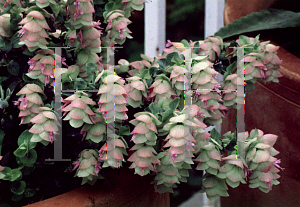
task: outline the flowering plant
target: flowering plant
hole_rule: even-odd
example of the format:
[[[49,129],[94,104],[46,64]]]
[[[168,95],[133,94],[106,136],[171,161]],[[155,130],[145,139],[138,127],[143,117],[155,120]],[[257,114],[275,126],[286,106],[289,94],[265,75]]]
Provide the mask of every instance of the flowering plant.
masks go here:
[[[53,146],[62,136],[62,146],[68,146],[63,153],[73,159],[73,167],[62,167],[66,174],[74,173],[82,182],[92,184],[105,176],[102,172],[106,167],[115,168],[128,167],[141,176],[151,174],[155,175],[153,182],[156,191],[161,193],[170,192],[181,182],[186,182],[190,169],[194,166],[198,170],[205,170],[202,189],[211,200],[223,196],[228,196],[226,183],[232,187],[236,187],[241,183],[246,184],[249,177],[250,188],[257,188],[268,193],[277,182],[280,160],[272,156],[279,154],[273,147],[277,139],[277,135],[265,134],[260,130],[254,129],[249,133],[227,133],[222,136],[214,129],[209,132],[203,130],[209,126],[220,124],[230,107],[241,108],[244,98],[237,95],[238,86],[244,86],[244,82],[235,70],[238,66],[236,48],[229,52],[229,48],[235,45],[245,48],[245,89],[248,94],[253,90],[255,81],[278,82],[280,61],[276,53],[279,48],[267,42],[259,42],[259,36],[252,38],[240,36],[238,40],[231,43],[224,43],[220,37],[209,37],[202,41],[168,42],[162,54],[157,57],[151,58],[141,54],[142,61],[129,62],[124,59],[120,59],[117,66],[113,64],[110,48],[117,44],[123,44],[127,38],[132,38],[131,33],[127,26],[132,22],[129,20],[132,10],[143,10],[144,0],[119,0],[115,1],[85,0],[57,1],[53,0],[19,1],[0,0],[2,7],[0,18],[0,32],[1,66],[5,72],[1,77],[1,118],[0,145],[1,155],[0,178],[4,182],[0,183],[4,188],[9,182],[13,201],[34,195],[38,188],[34,183],[29,183],[27,178],[42,171],[35,167],[45,167],[55,163],[44,160],[53,157]],[[245,156],[236,153],[235,147],[240,136],[245,142]],[[186,85],[190,80],[192,104],[185,104]],[[62,94],[61,101],[64,105],[58,110],[54,110],[57,100],[58,93]],[[185,67],[187,49],[191,52],[190,63],[191,71]],[[219,72],[225,76],[220,83],[215,77]],[[65,47],[59,55],[51,47],[58,48]],[[62,91],[56,91],[59,84],[60,76]],[[107,24],[105,29],[100,27],[101,23]],[[61,69],[61,74],[55,75],[57,69]],[[18,127],[18,131],[10,131],[13,127]],[[67,68],[57,67],[58,62]],[[63,123],[59,123],[63,112]],[[17,158],[12,160],[12,154]],[[224,157],[226,151],[228,156]]]

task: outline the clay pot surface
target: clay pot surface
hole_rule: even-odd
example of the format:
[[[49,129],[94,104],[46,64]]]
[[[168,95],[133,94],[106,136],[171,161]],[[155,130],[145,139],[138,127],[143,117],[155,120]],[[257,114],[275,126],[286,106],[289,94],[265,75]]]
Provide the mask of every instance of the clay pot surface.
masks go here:
[[[224,11],[224,24],[226,25],[240,18],[241,17],[245,16],[254,12],[258,12],[262,10],[266,10],[270,8],[275,3],[279,1],[280,0],[227,0]]]
[[[120,176],[116,170],[110,170],[107,176],[108,184],[102,185],[104,184],[97,183],[93,186],[87,184],[79,188],[52,198],[32,204],[26,206],[30,207],[170,207],[170,202],[169,193],[162,194],[154,192],[154,186],[150,183],[154,177],[149,175],[142,177],[138,175],[134,175],[134,170],[124,169],[120,170]]]

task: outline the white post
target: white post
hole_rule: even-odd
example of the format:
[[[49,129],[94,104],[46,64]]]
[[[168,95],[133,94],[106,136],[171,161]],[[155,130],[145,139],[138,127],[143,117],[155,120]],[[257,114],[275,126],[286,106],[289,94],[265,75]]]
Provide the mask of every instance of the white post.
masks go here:
[[[204,36],[205,38],[211,35],[215,35],[213,34],[218,31],[220,28],[224,26],[223,13],[225,5],[225,0],[205,0],[205,32]]]
[[[224,20],[223,16],[225,4],[225,0],[205,0],[205,35],[204,33],[205,38],[212,35],[216,32],[222,27],[224,26]],[[208,131],[215,127],[218,132],[222,131],[221,130],[221,125],[217,125],[210,127],[206,130]],[[218,74],[216,78],[219,82],[220,81],[223,79],[223,76],[219,74]]]
[[[161,54],[165,46],[166,30],[166,0],[153,0],[145,3],[145,55],[149,56],[151,58],[155,57],[159,54]]]

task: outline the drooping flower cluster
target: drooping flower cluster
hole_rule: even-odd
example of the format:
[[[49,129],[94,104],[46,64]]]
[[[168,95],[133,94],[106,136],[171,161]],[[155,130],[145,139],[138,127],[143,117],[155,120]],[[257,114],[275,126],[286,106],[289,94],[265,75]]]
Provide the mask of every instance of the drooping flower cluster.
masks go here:
[[[61,61],[61,57],[56,54],[53,50],[49,49],[44,49],[42,50],[38,50],[37,52],[38,54],[36,55],[28,61],[29,66],[29,71],[26,75],[31,78],[34,79],[39,79],[45,86],[49,84],[54,87],[54,76],[55,62],[56,58]]]
[[[214,37],[208,37],[203,41],[198,41],[200,46],[200,49],[197,55],[202,56],[208,56],[210,61],[213,62],[217,61],[216,60],[220,55],[221,51],[223,48],[223,41],[221,37],[216,36]],[[193,42],[192,46],[195,46],[195,43],[197,42]]]
[[[100,114],[96,108],[93,108],[95,115],[96,116],[92,117],[94,124],[88,124],[86,123],[81,130],[80,134],[81,133],[83,134],[83,138],[87,139],[85,140],[90,140],[95,143],[99,143],[105,139],[105,134],[106,128],[104,119],[101,112]]]
[[[12,35],[12,33],[10,21],[10,14],[4,14],[0,16],[0,36],[5,37],[11,37]],[[1,5],[0,8],[2,8]]]
[[[281,177],[277,174],[280,170],[276,169],[278,168],[282,170],[284,169],[279,166],[280,160],[272,156],[276,156],[279,152],[273,148],[274,145],[278,137],[277,135],[269,134],[264,135],[262,131],[255,129],[250,132],[250,136],[246,135],[246,140],[247,144],[246,147],[250,147],[246,157],[247,162],[249,162],[249,168],[252,172],[249,183],[250,181],[249,188],[258,188],[263,192],[267,193],[271,190],[273,185],[278,185],[280,181],[276,180]]]
[[[120,77],[121,76],[115,75],[110,71],[106,70],[100,73],[96,79],[95,83],[96,82],[100,79],[100,86],[98,94],[101,94],[98,102],[99,106],[99,111],[103,113],[103,118],[104,117],[107,123],[111,123],[115,120],[113,119],[120,120],[124,120],[128,119],[128,117],[126,113],[127,109],[126,104],[128,103],[126,99],[127,97],[124,82],[125,84],[125,80]]]
[[[77,128],[81,127],[84,123],[89,124],[93,124],[94,122],[92,116],[95,116],[95,114],[91,109],[89,105],[96,105],[96,104],[93,100],[89,98],[87,93],[82,92],[75,92],[74,94],[70,96],[63,100],[65,104],[62,109],[63,112],[65,112],[64,115],[67,114],[63,120],[69,120],[70,125],[75,128]]]
[[[73,165],[75,165],[73,169],[73,170],[77,169],[75,176],[83,178],[81,185],[82,183],[82,185],[86,183],[92,184],[92,185],[98,180],[96,179],[100,179],[104,178],[99,174],[99,172],[101,168],[101,163],[97,161],[98,157],[98,153],[96,150],[92,149],[85,149],[79,154],[79,158],[77,161],[73,161]]]
[[[143,54],[141,54],[141,56],[143,60],[139,61],[135,61],[130,63],[129,66],[131,66],[128,71],[127,71],[130,76],[135,76],[137,74],[141,74],[142,72],[143,71],[148,69],[152,67],[158,68],[159,67],[159,63],[158,62],[154,62],[154,58],[150,58],[147,56]]]
[[[156,191],[163,192],[167,191],[172,192],[172,188],[176,187],[176,183],[182,182],[186,182],[186,177],[189,177],[188,169],[191,169],[190,165],[194,163],[192,160],[194,150],[193,146],[195,146],[196,141],[190,132],[190,128],[194,130],[197,128],[205,129],[207,126],[195,117],[196,113],[192,112],[191,115],[191,120],[188,120],[189,115],[185,114],[180,114],[177,116],[170,118],[169,123],[164,126],[162,130],[169,131],[168,137],[164,140],[168,142],[162,147],[170,147],[168,150],[161,153],[156,157],[161,160],[161,164],[158,168],[158,173],[154,180],[155,180],[155,187]],[[185,113],[191,110],[191,107],[187,107],[182,111]]]
[[[88,28],[84,28],[82,34],[82,40],[80,48],[84,48],[83,52],[84,51],[87,52],[96,53],[100,53],[101,51],[100,47],[101,45],[101,41],[100,39],[101,35],[101,31],[96,29],[95,27],[92,27]]]
[[[221,155],[218,149],[214,144],[205,140],[203,140],[204,142],[206,141],[206,144],[201,146],[198,150],[202,151],[201,152],[197,158],[194,160],[198,162],[197,168],[195,169],[200,170],[204,170],[209,173],[213,175],[215,175],[217,174],[220,167]]]
[[[128,161],[133,162],[129,168],[134,168],[136,174],[143,176],[148,174],[152,171],[156,171],[156,165],[161,162],[156,158],[154,154],[158,154],[153,147],[156,143],[157,138],[156,134],[158,134],[156,126],[160,125],[161,123],[154,115],[148,112],[141,112],[135,114],[136,119],[130,121],[135,127],[131,133],[133,134],[132,141],[136,144],[130,149],[136,151],[129,157]]]
[[[46,146],[50,143],[49,142],[53,143],[53,138],[54,134],[57,134],[58,128],[58,123],[57,118],[53,111],[50,108],[46,107],[39,107],[40,113],[30,120],[30,122],[34,124],[30,129],[29,132],[33,133],[34,134],[31,139],[30,141],[33,142],[41,142],[41,143]]]
[[[181,66],[174,65],[172,70],[171,73],[169,81],[172,83],[172,87],[177,95],[182,95],[184,93],[185,87],[185,83],[188,82],[187,77],[186,79],[185,73],[189,72],[183,67]],[[170,71],[169,69],[168,71]]]
[[[118,168],[122,167],[122,162],[125,162],[124,157],[124,155],[128,155],[126,151],[127,145],[126,141],[122,139],[123,138],[119,136],[113,132],[108,128],[107,136],[107,140],[105,144],[100,148],[99,153],[99,157],[98,159],[103,162],[102,168],[109,167]],[[108,124],[109,127],[113,124]]]
[[[226,164],[222,166],[219,170],[219,172],[216,176],[221,179],[226,179],[226,183],[233,188],[238,187],[240,183],[246,184],[245,178],[246,178],[244,171],[245,171],[247,166],[244,160],[239,157],[241,156],[234,154],[233,154],[221,159],[224,160],[228,160]],[[237,152],[232,152],[235,153]]]
[[[102,59],[96,53],[101,53],[101,31],[95,28],[102,29],[100,26],[101,24],[99,19],[96,23],[93,20],[93,14],[95,11],[91,0],[71,0],[73,1],[68,1],[67,6],[69,5],[68,13],[69,13],[71,18],[67,22],[71,23],[72,26],[66,34],[65,38],[69,39],[68,44],[75,47],[80,50],[77,54],[77,61],[76,63],[79,67],[80,77],[89,83],[92,79],[92,76],[90,74],[96,71],[88,71],[87,64],[92,63],[97,65],[98,71],[102,67],[100,62]]]
[[[142,61],[133,61],[135,62],[131,62],[129,65],[131,66],[129,70],[128,69],[128,74],[131,76],[133,76],[137,74],[140,74],[140,71],[144,69],[145,66],[144,65]]]
[[[210,201],[211,201],[218,199],[220,196],[227,197],[230,195],[227,192],[228,188],[226,185],[225,180],[219,178],[211,174],[207,173],[201,178],[203,179],[202,184],[202,190],[199,192],[205,192]]]
[[[194,92],[193,95],[196,105],[200,107],[199,112],[200,119],[206,123],[213,125],[220,124],[222,121],[222,116],[223,118],[228,108],[221,104],[222,100],[219,89],[220,85],[215,78],[218,72],[211,68],[213,64],[206,59],[209,57],[199,56],[193,59],[197,62],[192,66],[192,88]]]
[[[198,165],[197,170],[206,170],[206,174],[203,177],[203,187],[202,192],[205,192],[210,200],[214,200],[222,196],[228,196],[226,191],[227,189],[225,182],[233,188],[238,187],[240,183],[246,184],[246,182],[250,177],[249,186],[251,188],[258,188],[267,194],[272,189],[272,185],[277,185],[280,183],[276,180],[280,177],[277,173],[280,171],[276,168],[284,169],[279,166],[280,161],[279,159],[272,157],[280,153],[273,148],[277,138],[277,135],[269,134],[263,135],[263,131],[255,129],[251,131],[249,136],[248,132],[239,133],[238,137],[243,135],[243,139],[245,140],[245,145],[239,147],[244,147],[245,151],[245,158],[236,154],[236,151],[232,151],[231,155],[221,159],[226,161],[226,163],[220,167],[219,162],[221,157],[214,144],[207,141],[208,144],[200,147],[201,153],[195,161],[200,161],[200,165]],[[235,136],[229,132],[223,136],[230,137]],[[211,162],[212,158],[216,160],[216,163]]]
[[[245,71],[241,69],[241,74],[245,74],[245,79],[248,83],[250,80],[253,84],[258,80],[262,80],[266,83],[272,82],[278,82],[278,77],[282,77],[281,73],[278,70],[282,61],[278,57],[276,52],[280,47],[269,43],[269,41],[265,42],[261,42],[256,38],[250,38],[242,35],[236,41],[241,47],[246,46],[250,48],[247,50],[245,49],[246,52],[245,57],[242,61],[245,61],[244,65]]]
[[[206,145],[208,145],[209,140],[207,139],[210,137],[210,133],[207,132],[200,128],[200,129],[195,130],[191,133],[194,138],[196,141],[196,143],[194,147],[196,155],[197,154],[200,154],[197,152],[201,151],[202,147]]]
[[[223,96],[224,104],[222,105],[229,107],[233,107],[237,109],[244,105],[244,81],[240,78],[242,77],[238,77],[238,74],[232,74],[228,76],[227,76],[224,83],[223,90],[224,98]],[[241,90],[241,92],[238,92],[238,90]]]
[[[110,40],[110,42],[116,41],[116,43],[121,44],[122,44],[125,42],[126,38],[131,38],[133,37],[129,34],[132,33],[126,26],[132,22],[124,16],[124,11],[119,10],[115,10],[110,12],[106,15],[106,20],[108,24],[106,28],[106,31],[108,31],[108,36],[107,36]]]
[[[71,23],[72,27],[73,25],[75,29],[79,29],[84,26],[93,26],[93,14],[95,11],[91,0],[72,0],[67,2],[66,6],[70,6],[68,8],[68,14],[70,14],[70,18],[67,22],[67,23]]]
[[[183,54],[185,54],[185,49],[187,48],[185,48],[183,43],[176,42],[172,42],[169,40],[167,40],[166,48],[163,49],[163,53],[164,52],[162,56],[159,57],[164,58],[165,58],[167,54],[174,52],[177,52],[179,56],[181,54],[185,55]]]
[[[183,182],[187,182],[186,178],[190,175],[189,174],[188,170],[192,168],[190,164],[185,162],[175,163],[172,162],[171,155],[166,153],[166,151],[162,151],[164,152],[161,152],[156,156],[161,162],[159,166],[157,168],[158,173],[154,179],[155,180],[151,183],[154,183],[155,191],[160,193],[171,192],[169,193],[174,193],[173,188],[176,188],[178,183]]]
[[[20,26],[21,30],[18,33],[24,36],[20,39],[20,44],[25,43],[28,48],[30,52],[32,52],[39,48],[44,49],[46,49],[46,45],[50,44],[44,39],[49,37],[45,29],[50,30],[50,28],[48,24],[45,19],[44,15],[43,15],[38,11],[30,11],[32,12],[28,13],[26,17],[20,22],[17,24],[24,24],[24,26]]]
[[[145,0],[122,0],[121,4],[124,4],[124,8],[123,10],[125,11],[125,15],[127,18],[131,15],[130,14],[133,10],[137,10],[139,11],[143,10],[144,6]]]
[[[176,95],[171,86],[169,80],[164,74],[159,74],[155,79],[154,83],[148,88],[149,94],[147,98],[149,100],[153,100],[154,98],[154,103],[156,103],[161,99],[165,97],[168,99],[170,99],[172,95],[173,98],[178,95]]]
[[[146,81],[141,78],[137,76],[132,76],[134,77],[126,78],[126,79],[129,83],[126,85],[125,86],[126,91],[129,96],[128,100],[128,104],[134,108],[141,107],[143,100],[145,100],[146,97],[147,99],[147,91],[148,87]]]
[[[21,118],[21,122],[20,125],[30,123],[30,120],[38,114],[40,113],[39,107],[43,106],[44,104],[40,94],[44,94],[43,90],[37,85],[35,84],[26,84],[17,94],[17,95],[21,95],[19,99],[15,103],[18,107],[20,111],[19,116]]]
[[[187,120],[188,116],[186,114],[182,114],[175,117],[171,118],[170,117],[169,123],[165,125],[163,129],[166,131],[170,131],[165,141],[167,141],[166,145],[163,146],[166,147],[170,147],[168,151],[171,155],[171,160],[175,163],[179,162],[184,161],[188,163],[192,161],[191,158],[194,157],[193,154],[194,149],[193,146],[195,145],[196,141],[192,135],[191,135],[189,127],[193,127],[194,128],[198,127],[203,129],[207,127],[205,124],[198,119],[194,117],[191,121]]]

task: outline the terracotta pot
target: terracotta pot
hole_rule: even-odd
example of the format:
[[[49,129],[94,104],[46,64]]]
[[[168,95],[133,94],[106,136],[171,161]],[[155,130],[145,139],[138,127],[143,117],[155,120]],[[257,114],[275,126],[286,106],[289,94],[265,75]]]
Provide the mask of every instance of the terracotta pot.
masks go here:
[[[278,138],[274,148],[281,152],[277,157],[282,160],[281,166],[286,169],[280,172],[279,185],[273,187],[273,190],[266,194],[257,189],[251,189],[246,185],[241,185],[235,189],[229,188],[228,192],[231,197],[221,198],[221,207],[237,206],[248,207],[284,206],[295,207],[299,206],[300,200],[299,194],[300,190],[300,124],[299,120],[300,114],[300,59],[282,48],[278,49],[278,56],[283,62],[279,71],[283,74],[283,78],[279,78],[279,83],[270,83],[266,85],[261,82],[256,82],[254,91],[251,94],[247,94],[245,100],[245,125],[246,131],[250,131],[255,128],[261,129],[264,133],[277,134]],[[231,109],[229,116],[223,121],[221,133],[223,134],[229,131],[235,131],[236,121],[236,109]],[[224,14],[230,14],[225,8]],[[228,0],[227,3],[232,3],[233,1]],[[228,21],[233,21],[233,18]]]
[[[169,193],[160,194],[154,192],[154,188],[152,184],[150,184],[154,177],[149,175],[142,177],[138,175],[134,175],[134,170],[124,169],[120,170],[120,175],[118,175],[118,171],[112,169],[107,176],[109,184],[101,185],[96,183],[94,186],[88,185],[88,184],[79,188],[52,198],[28,205],[28,207],[170,207],[170,202]]]
[[[249,0],[227,0],[224,11],[224,21],[225,25],[229,24],[229,23],[242,17],[252,13],[253,12],[257,12],[261,10],[268,9],[275,3],[279,1],[277,0]]]
[[[283,9],[292,11],[299,12],[300,6],[300,1],[296,0],[227,0],[225,5],[224,16],[224,21],[225,25],[229,24],[229,23],[242,17],[252,13],[253,12],[258,12],[262,10],[267,10],[271,8],[279,9]]]

